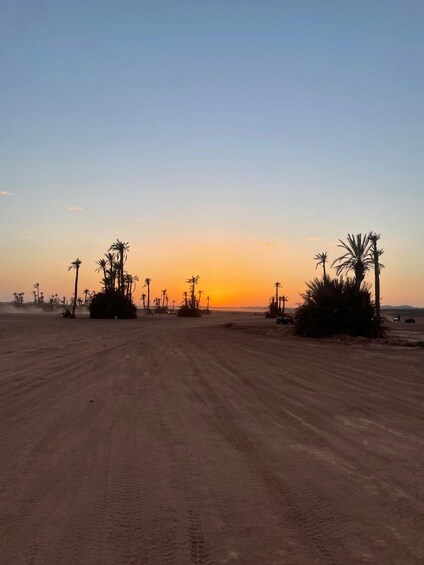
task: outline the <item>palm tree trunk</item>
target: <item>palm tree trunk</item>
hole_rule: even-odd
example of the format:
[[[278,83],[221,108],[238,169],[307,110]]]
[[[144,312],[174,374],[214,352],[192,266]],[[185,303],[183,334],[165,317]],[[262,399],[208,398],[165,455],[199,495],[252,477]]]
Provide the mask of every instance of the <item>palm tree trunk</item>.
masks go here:
[[[375,300],[376,316],[378,321],[380,321],[380,316],[381,318],[380,311],[380,276],[378,262],[378,256],[377,259],[377,263],[375,267]]]
[[[75,312],[77,300],[78,290],[78,282],[79,268],[77,265],[76,270],[75,282],[74,295],[73,308],[72,313],[72,317],[75,317]]]

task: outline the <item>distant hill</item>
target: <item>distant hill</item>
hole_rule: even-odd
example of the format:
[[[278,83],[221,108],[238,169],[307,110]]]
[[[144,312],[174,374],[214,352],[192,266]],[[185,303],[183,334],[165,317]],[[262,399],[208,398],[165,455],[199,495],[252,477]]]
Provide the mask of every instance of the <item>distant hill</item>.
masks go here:
[[[414,310],[419,310],[423,308],[419,307],[416,307],[408,305],[398,305],[394,306],[390,305],[383,305],[382,304],[381,309],[387,309],[394,310],[392,309],[403,310],[409,310],[407,309]]]

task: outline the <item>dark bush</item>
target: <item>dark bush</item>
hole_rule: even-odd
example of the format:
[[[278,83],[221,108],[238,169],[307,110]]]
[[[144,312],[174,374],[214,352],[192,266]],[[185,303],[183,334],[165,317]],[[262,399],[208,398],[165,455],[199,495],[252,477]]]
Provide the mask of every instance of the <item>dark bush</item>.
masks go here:
[[[137,309],[134,303],[127,297],[117,290],[109,290],[101,292],[95,294],[91,301],[90,308],[90,318],[95,318],[112,319],[116,317],[120,319],[133,319],[137,318]]]
[[[363,336],[371,338],[381,336],[383,330],[375,319],[375,310],[368,288],[362,286],[361,290],[356,290],[354,281],[350,279],[327,279],[315,279],[307,284],[308,290],[303,296],[304,302],[296,311],[296,321],[295,328],[297,334],[307,337],[321,337],[340,334],[347,334],[353,336]]]
[[[177,315],[180,317],[201,317],[202,314],[199,308],[193,308],[188,305],[183,305],[178,311]]]

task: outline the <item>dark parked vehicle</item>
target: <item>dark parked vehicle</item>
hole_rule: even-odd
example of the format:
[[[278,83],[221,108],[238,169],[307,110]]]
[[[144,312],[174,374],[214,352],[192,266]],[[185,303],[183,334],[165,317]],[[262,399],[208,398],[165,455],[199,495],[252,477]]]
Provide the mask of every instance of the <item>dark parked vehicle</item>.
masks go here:
[[[414,323],[415,325],[415,319],[411,317],[406,319],[405,318],[405,323]]]
[[[294,325],[295,321],[293,316],[287,315],[283,315],[285,316],[279,316],[276,318],[276,322],[277,324],[286,325]]]
[[[397,322],[400,321],[400,315],[398,314],[393,317],[393,322]]]

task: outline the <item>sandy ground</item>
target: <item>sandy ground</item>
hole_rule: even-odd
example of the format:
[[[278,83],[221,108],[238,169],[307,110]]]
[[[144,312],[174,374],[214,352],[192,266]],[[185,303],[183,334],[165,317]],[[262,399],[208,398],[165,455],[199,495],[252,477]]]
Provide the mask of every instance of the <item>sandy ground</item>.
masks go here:
[[[424,349],[381,344],[308,340],[290,337],[288,329],[256,316],[216,314],[196,321],[162,316],[129,321],[64,320],[52,315],[1,315],[0,325],[0,564],[186,564],[247,563],[251,564],[342,563],[424,563]]]

